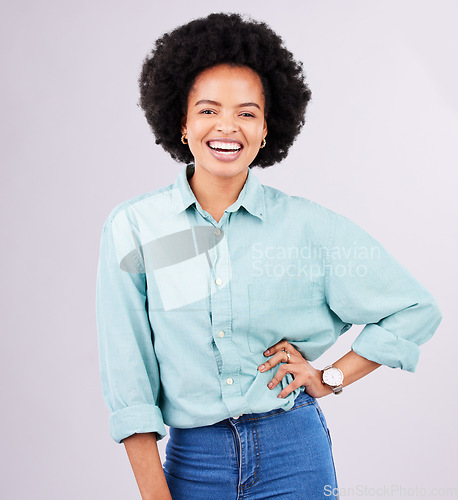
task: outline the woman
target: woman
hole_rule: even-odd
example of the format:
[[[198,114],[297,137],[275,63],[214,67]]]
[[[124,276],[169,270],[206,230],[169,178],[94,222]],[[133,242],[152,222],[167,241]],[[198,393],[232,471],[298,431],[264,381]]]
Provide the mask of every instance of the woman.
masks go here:
[[[311,499],[337,497],[337,483],[329,430],[317,399],[341,391],[382,364],[414,372],[421,344],[430,338],[441,322],[441,312],[433,296],[372,237],[347,218],[313,202],[261,185],[250,169],[254,166],[265,168],[283,159],[300,131],[310,94],[300,65],[269,26],[231,14],[214,14],[187,24],[160,38],[144,63],[140,79],[141,105],[158,142],[173,158],[186,164],[173,184],[127,200],[113,209],[103,227],[97,285],[97,313],[102,385],[110,416],[110,430],[114,441],[124,443],[143,499],[158,498],[193,498]],[[320,370],[311,364],[354,324],[366,324],[348,352],[331,366]],[[165,464],[161,465],[156,442],[166,436],[165,424],[170,427]]]

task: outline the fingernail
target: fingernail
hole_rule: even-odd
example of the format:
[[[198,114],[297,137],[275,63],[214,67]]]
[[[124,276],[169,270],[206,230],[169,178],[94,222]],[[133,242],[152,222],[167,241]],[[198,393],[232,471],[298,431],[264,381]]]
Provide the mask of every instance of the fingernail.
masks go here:
[[[276,397],[281,398],[282,398],[284,397],[280,394]]]
[[[272,388],[274,384],[272,383],[274,382],[269,382],[268,387],[271,388]]]
[[[270,354],[270,349],[269,349],[265,351],[264,354],[265,356],[266,354],[266,356]]]
[[[265,365],[263,364],[259,366],[259,371],[263,371],[265,369]]]

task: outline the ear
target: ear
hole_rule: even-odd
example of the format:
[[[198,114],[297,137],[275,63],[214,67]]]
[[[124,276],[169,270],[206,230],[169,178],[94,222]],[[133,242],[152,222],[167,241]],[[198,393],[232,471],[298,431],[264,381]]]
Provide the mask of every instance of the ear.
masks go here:
[[[267,124],[267,120],[265,118],[264,120],[263,137],[265,138],[268,132]]]
[[[187,131],[186,126],[187,119],[186,116],[183,116],[180,121],[181,127],[180,129],[182,134],[186,134]]]

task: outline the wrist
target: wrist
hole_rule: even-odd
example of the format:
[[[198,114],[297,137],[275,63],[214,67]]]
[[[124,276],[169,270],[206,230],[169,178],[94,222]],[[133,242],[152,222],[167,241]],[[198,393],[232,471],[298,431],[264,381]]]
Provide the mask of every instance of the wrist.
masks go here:
[[[321,380],[322,384],[330,389],[330,391],[337,395],[342,393],[343,389],[344,375],[342,371],[337,367],[333,365],[329,365],[321,370]]]

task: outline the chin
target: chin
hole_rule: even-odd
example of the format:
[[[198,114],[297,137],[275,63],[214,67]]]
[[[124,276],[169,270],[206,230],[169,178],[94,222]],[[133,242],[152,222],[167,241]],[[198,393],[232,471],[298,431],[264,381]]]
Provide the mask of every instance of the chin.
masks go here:
[[[248,166],[239,162],[219,162],[215,163],[210,161],[211,162],[207,162],[208,167],[200,167],[203,168],[212,174],[219,177],[232,177],[241,173],[247,170]]]

